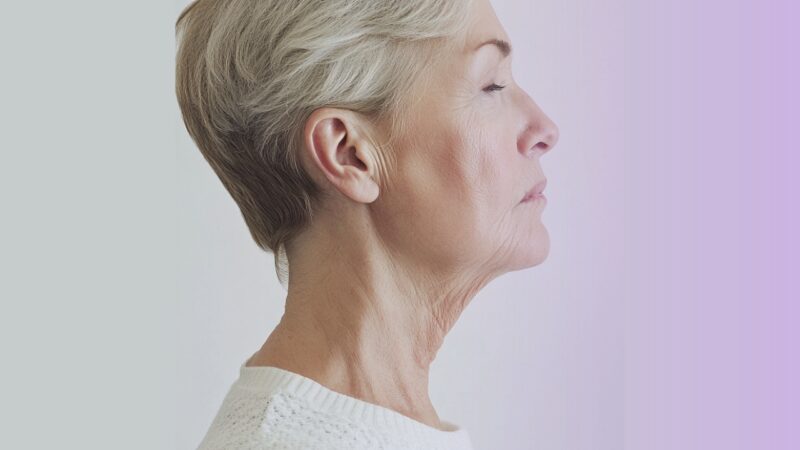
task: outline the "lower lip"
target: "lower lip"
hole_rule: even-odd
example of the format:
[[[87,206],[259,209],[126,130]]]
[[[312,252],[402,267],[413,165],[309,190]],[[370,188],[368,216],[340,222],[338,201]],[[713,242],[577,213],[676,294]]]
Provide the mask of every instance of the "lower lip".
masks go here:
[[[547,200],[544,194],[539,194],[532,196],[525,199],[520,203],[539,203],[546,204]]]

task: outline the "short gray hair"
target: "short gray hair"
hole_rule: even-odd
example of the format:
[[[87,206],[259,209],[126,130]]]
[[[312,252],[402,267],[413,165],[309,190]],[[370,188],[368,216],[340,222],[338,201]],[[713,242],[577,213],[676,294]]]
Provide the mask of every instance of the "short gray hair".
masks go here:
[[[438,53],[450,49],[466,26],[471,0],[197,0],[186,7],[177,19],[176,92],[186,129],[240,209],[250,233],[259,247],[274,254],[279,279],[289,275],[284,247],[307,226],[322,192],[300,165],[297,146],[303,144],[304,123],[314,110],[326,106],[345,108],[361,114],[379,124],[389,124],[390,137],[404,129],[403,114],[410,101],[408,94]]]

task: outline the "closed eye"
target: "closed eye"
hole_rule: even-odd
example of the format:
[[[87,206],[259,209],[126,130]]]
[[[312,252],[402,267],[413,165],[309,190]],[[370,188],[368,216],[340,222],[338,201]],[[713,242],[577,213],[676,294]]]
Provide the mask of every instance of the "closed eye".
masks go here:
[[[483,91],[488,92],[500,91],[501,90],[505,88],[507,86],[503,86],[492,83],[492,84],[483,89]]]

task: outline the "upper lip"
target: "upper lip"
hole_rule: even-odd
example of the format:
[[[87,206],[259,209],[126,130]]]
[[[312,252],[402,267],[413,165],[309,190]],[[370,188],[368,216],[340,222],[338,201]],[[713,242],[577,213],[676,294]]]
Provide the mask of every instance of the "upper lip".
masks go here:
[[[547,183],[547,179],[545,178],[540,181],[534,185],[531,189],[527,191],[524,198],[526,199],[528,198],[542,193],[545,188]]]

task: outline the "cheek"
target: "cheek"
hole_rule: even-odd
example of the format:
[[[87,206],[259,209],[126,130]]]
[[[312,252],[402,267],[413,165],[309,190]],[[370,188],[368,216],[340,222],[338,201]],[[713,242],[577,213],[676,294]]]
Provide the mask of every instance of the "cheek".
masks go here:
[[[418,127],[412,142],[407,140],[397,151],[396,164],[391,171],[392,181],[373,206],[377,213],[376,217],[383,229],[384,239],[390,241],[394,246],[412,254],[415,259],[425,261],[432,267],[447,267],[455,260],[463,260],[476,252],[468,243],[475,242],[477,222],[483,201],[477,202],[476,195],[481,189],[474,181],[475,174],[480,168],[479,156],[471,150],[476,142],[463,135],[441,127],[434,130]]]
[[[500,232],[509,225],[513,206],[517,203],[519,162],[515,157],[515,146],[513,140],[509,142],[507,135],[500,127],[497,120],[467,120],[460,126],[452,127],[449,132],[440,134],[443,138],[439,147],[429,149],[431,155],[438,155],[429,161],[428,185],[433,188],[428,206],[433,214],[445,214],[472,239]]]
[[[509,140],[509,133],[497,126],[497,119],[474,125],[471,132],[471,152],[474,156],[474,164],[469,174],[476,203],[482,207],[486,214],[496,217],[502,217],[501,211],[508,209],[517,194],[520,161],[515,156],[515,145],[513,139]]]
[[[444,234],[452,235],[464,232],[475,224],[488,199],[487,194],[488,182],[482,174],[486,171],[484,137],[479,130],[469,130],[463,126],[456,126],[451,123],[421,123],[415,130],[414,136],[404,142],[397,153],[396,166],[393,170],[392,176],[395,181],[390,187],[389,197],[393,199],[392,203],[403,211],[403,216],[415,218],[408,225],[424,229],[426,233],[438,234],[437,239],[445,238]]]
[[[446,260],[470,258],[490,252],[499,245],[497,241],[506,239],[513,231],[512,208],[518,202],[516,190],[520,188],[518,162],[513,158],[515,149],[513,141],[509,143],[500,126],[503,121],[476,118],[472,120],[453,121],[445,126],[441,124],[420,124],[411,140],[407,140],[398,150],[396,164],[392,171],[394,181],[377,206],[388,220],[383,224],[394,234],[404,236],[396,241],[405,245],[413,241],[417,255],[427,255],[441,263]]]
[[[451,128],[441,128],[428,134],[424,142],[420,142],[416,147],[413,161],[408,161],[405,172],[408,176],[410,187],[416,192],[412,197],[417,199],[421,205],[433,212],[445,213],[450,216],[463,214],[474,207],[476,202],[476,193],[481,191],[480,185],[475,182],[476,175],[481,169],[481,155],[475,151],[478,143],[474,136],[467,135]]]
[[[508,109],[504,105],[503,99],[498,97],[483,97],[472,108],[459,133],[465,143],[464,149],[470,156],[470,163],[466,175],[473,185],[475,194],[482,198],[484,205],[488,202],[495,207],[503,207],[514,193],[521,170],[519,156],[516,151],[516,139],[514,130],[507,127],[513,120],[508,115]]]
[[[442,193],[447,201],[441,207],[462,217],[470,223],[474,223],[492,200],[494,193],[493,178],[495,162],[492,157],[491,135],[479,122],[470,120],[454,125],[439,133],[440,139],[439,145],[434,149],[430,149],[430,155],[435,155],[430,164],[431,172],[430,177],[437,185],[437,191]]]

